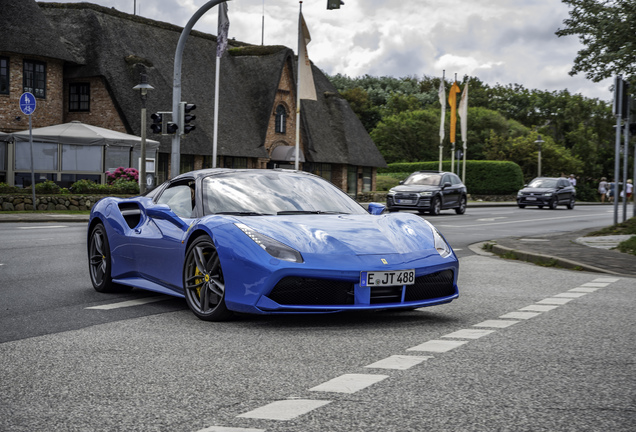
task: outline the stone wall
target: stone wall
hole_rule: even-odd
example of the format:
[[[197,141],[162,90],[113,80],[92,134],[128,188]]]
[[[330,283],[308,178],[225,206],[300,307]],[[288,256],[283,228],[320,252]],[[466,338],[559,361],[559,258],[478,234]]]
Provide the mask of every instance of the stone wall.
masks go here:
[[[42,211],[65,210],[86,211],[91,210],[92,206],[99,200],[105,197],[103,195],[93,196],[71,195],[36,195],[36,209]],[[0,211],[25,211],[33,210],[32,199],[32,195],[0,195]]]

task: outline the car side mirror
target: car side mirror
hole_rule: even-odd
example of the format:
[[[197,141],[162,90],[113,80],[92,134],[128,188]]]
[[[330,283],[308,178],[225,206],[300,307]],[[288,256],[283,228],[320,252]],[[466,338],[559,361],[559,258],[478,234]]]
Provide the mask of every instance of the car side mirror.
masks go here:
[[[148,217],[155,219],[165,220],[173,224],[184,231],[190,226],[187,224],[172,211],[168,205],[162,204],[158,204],[150,207],[146,208],[146,213]]]
[[[386,207],[384,204],[372,202],[368,206],[368,212],[372,215],[378,215],[382,214]]]
[[[451,187],[453,185],[449,182],[445,182],[443,186],[443,188]]]
[[[399,183],[400,185],[404,184],[404,180],[400,180]]]

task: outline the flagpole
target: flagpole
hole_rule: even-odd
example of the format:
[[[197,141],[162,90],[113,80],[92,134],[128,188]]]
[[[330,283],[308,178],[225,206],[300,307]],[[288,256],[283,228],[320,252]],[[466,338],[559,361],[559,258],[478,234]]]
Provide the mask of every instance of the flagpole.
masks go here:
[[[440,132],[439,157],[439,165],[438,170],[442,172],[443,148],[444,131],[445,111],[445,105],[446,101],[445,90],[445,70],[443,70],[443,74],[439,89],[438,96],[441,106]]]
[[[221,58],[227,46],[227,33],[229,29],[229,21],[227,18],[227,2],[220,4],[218,8],[217,41],[217,47],[215,69],[215,89],[214,112],[213,146],[212,159],[212,168],[217,168],[218,130],[219,105],[220,85],[220,78]]]
[[[299,151],[300,129],[300,105],[301,101],[300,96],[300,79],[301,75],[300,71],[301,51],[302,38],[303,38],[301,23],[302,11],[302,1],[299,1],[300,7],[299,11],[298,28],[298,45],[297,68],[297,82],[296,115],[296,131],[295,154],[295,170],[299,170]]]

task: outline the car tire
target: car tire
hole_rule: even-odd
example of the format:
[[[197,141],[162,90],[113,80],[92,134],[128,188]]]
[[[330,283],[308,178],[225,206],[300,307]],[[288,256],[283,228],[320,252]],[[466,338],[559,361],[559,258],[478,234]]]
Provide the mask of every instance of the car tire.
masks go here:
[[[575,206],[575,199],[573,196],[568,203],[567,206],[568,209],[573,209]]]
[[[523,204],[522,204],[518,204],[518,207],[521,209],[523,209],[527,206]]]
[[[460,203],[459,207],[455,208],[455,210],[456,214],[460,215],[465,213],[466,209],[466,201],[467,201],[465,196],[462,196],[460,199]]]
[[[131,291],[132,287],[120,285],[113,282],[111,268],[112,268],[110,247],[105,228],[102,223],[98,223],[92,229],[89,237],[88,250],[89,272],[92,284],[95,290],[102,293]]]
[[[549,203],[549,207],[551,210],[555,210],[556,209],[558,204],[558,200],[557,198],[553,198]]]
[[[204,235],[194,240],[187,250],[184,263],[183,278],[184,295],[189,308],[200,319],[206,321],[226,321],[232,316],[232,312],[227,307],[225,301],[225,284],[222,270],[217,250],[210,236]]]
[[[440,214],[441,208],[441,202],[439,198],[440,197],[433,197],[431,201],[431,206],[429,211],[431,215],[435,215],[436,216]]]

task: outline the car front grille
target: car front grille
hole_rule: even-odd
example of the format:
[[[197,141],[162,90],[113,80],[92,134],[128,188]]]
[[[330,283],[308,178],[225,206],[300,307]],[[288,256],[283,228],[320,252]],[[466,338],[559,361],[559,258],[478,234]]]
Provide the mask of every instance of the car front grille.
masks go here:
[[[396,193],[395,196],[396,199],[406,199],[417,200],[419,197],[419,195],[414,193]]]
[[[333,280],[293,277],[285,277],[278,283],[267,297],[281,305],[353,305],[355,296],[354,284],[350,282]],[[444,271],[417,277],[414,285],[407,285],[404,297],[405,302],[428,300],[450,296],[456,293],[453,283],[454,275],[452,269]],[[402,302],[403,286],[387,286],[383,287],[371,287],[370,304],[393,304]]]

